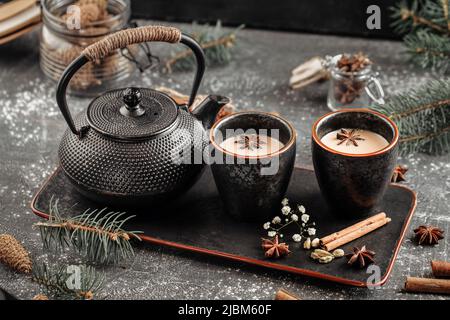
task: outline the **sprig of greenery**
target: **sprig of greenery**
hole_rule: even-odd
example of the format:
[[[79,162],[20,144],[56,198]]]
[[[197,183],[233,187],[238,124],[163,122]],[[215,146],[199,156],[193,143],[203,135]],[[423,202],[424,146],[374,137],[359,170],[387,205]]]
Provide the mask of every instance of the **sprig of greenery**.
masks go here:
[[[430,68],[445,73],[450,71],[450,30],[449,7],[449,0],[425,0],[421,1],[417,0],[410,2],[403,0],[395,6],[391,8],[393,21],[392,26],[397,33],[404,35],[404,42],[409,56],[412,62],[424,68]]]
[[[389,99],[385,105],[374,105],[372,108],[390,117],[398,126],[400,133],[400,153],[404,154],[418,152],[422,152],[436,155],[450,152],[450,80],[435,80],[422,87],[403,94],[399,94]]]
[[[39,228],[44,248],[59,251],[66,247],[72,248],[88,261],[102,264],[107,263],[117,263],[124,259],[132,258],[135,254],[131,244],[132,239],[140,240],[138,233],[143,233],[139,231],[127,231],[122,228],[125,223],[135,216],[129,216],[124,218],[125,213],[117,212],[106,212],[106,208],[101,210],[87,210],[82,214],[77,216],[64,218],[59,211],[58,206],[58,201],[52,198],[49,207],[50,209],[48,221],[35,223],[35,226]]]
[[[105,277],[103,273],[97,272],[93,267],[82,265],[58,266],[48,266],[46,263],[34,265],[33,269],[32,280],[39,284],[44,290],[47,296],[50,296],[57,299],[76,300],[90,300],[95,298],[102,289],[105,281]]]
[[[410,34],[404,37],[404,43],[410,56],[410,60],[417,65],[423,68],[430,68],[436,71],[444,73],[450,72],[450,38],[446,36],[431,33],[421,30],[414,34]]]
[[[205,54],[206,62],[207,66],[220,65],[226,65],[231,61],[232,57],[231,49],[235,46],[236,40],[236,35],[238,31],[244,28],[244,25],[241,25],[233,31],[228,33],[224,32],[220,20],[218,20],[215,26],[203,25],[194,25],[193,37],[200,45],[203,49]],[[165,62],[165,67],[168,72],[177,71],[189,71],[194,69],[196,65],[196,62],[191,50],[183,50],[175,51],[170,59]]]

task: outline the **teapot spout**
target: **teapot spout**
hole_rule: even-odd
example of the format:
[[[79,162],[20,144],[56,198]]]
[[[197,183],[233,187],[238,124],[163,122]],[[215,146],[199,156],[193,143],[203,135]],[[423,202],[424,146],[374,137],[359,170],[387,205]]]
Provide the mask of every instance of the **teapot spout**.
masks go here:
[[[198,119],[202,122],[204,129],[210,129],[214,122],[217,115],[221,108],[230,102],[230,99],[226,97],[217,95],[209,95],[198,105],[192,110],[192,114]]]

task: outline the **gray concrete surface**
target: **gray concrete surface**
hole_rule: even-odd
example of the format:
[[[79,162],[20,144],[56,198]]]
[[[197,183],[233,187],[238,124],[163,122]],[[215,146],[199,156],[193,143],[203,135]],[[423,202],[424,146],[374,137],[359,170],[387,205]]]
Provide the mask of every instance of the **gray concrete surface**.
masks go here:
[[[430,274],[429,260],[434,259],[449,260],[450,192],[450,164],[448,155],[437,157],[417,154],[402,158],[400,162],[410,166],[407,184],[418,192],[418,206],[389,281],[379,290],[358,289],[285,273],[273,271],[148,245],[137,248],[136,258],[123,266],[105,268],[108,281],[104,293],[104,299],[272,299],[277,288],[285,288],[305,299],[445,299],[445,296],[401,293],[405,276],[425,276]],[[301,91],[291,91],[287,84],[291,69],[311,56],[364,51],[375,61],[381,80],[388,95],[415,87],[439,76],[422,70],[417,70],[404,61],[401,43],[395,42],[331,36],[248,30],[244,30],[239,35],[234,61],[229,66],[208,69],[201,89],[201,93],[216,93],[230,96],[239,110],[253,109],[278,112],[293,123],[298,132],[297,165],[311,165],[310,142],[310,130],[313,120],[328,111],[326,105],[327,83],[315,84]],[[56,168],[56,149],[66,125],[55,103],[55,84],[44,77],[39,68],[39,45],[37,32],[0,47],[0,233],[10,233],[19,239],[30,251],[35,261],[73,262],[74,258],[69,254],[57,255],[43,251],[38,232],[31,227],[39,219],[30,212],[29,204],[40,183]],[[186,73],[165,75],[152,70],[129,82],[146,86],[166,85],[182,91],[189,91],[192,74]],[[27,278],[0,266],[0,286],[22,299],[29,299],[38,292],[38,287]],[[437,225],[445,230],[447,238],[434,248],[416,246],[411,242],[412,227],[426,223]],[[87,106],[89,99],[71,98],[69,102],[75,113]],[[165,50],[154,53],[164,55]]]

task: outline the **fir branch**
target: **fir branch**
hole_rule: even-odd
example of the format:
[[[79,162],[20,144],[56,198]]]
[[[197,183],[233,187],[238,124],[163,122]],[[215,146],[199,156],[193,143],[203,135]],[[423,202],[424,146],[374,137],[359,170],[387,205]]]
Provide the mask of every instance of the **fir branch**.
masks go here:
[[[402,34],[413,32],[417,29],[425,28],[443,34],[450,34],[450,30],[448,27],[445,11],[448,17],[448,3],[446,4],[441,0],[439,0],[440,4],[434,0],[428,0],[424,2],[415,0],[409,5],[407,1],[402,1],[397,5],[391,8],[393,21],[392,26],[397,33]]]
[[[450,32],[450,27],[449,10],[449,0],[441,0],[441,4],[444,15],[444,19],[447,23],[447,28]]]
[[[431,68],[438,72],[445,73],[450,71],[450,37],[430,33],[424,30],[404,37],[404,42],[412,62],[424,68]]]
[[[106,213],[106,209],[99,210],[87,210],[82,214],[77,216],[66,218],[62,217],[58,208],[58,200],[53,201],[53,197],[49,204],[50,212],[48,221],[35,223],[35,226],[39,228],[44,248],[59,251],[65,247],[71,247],[89,261],[99,263],[116,263],[124,259],[131,258],[135,255],[131,243],[132,239],[141,240],[137,234],[142,232],[134,231],[125,231],[122,227],[133,215],[123,219],[124,213],[116,212],[110,212]]]
[[[102,289],[105,279],[104,274],[97,272],[93,267],[81,265],[61,266],[57,266],[51,267],[45,264],[38,265],[33,268],[32,280],[39,284],[45,291],[47,295],[59,299],[84,300],[90,300],[97,296]]]
[[[430,68],[445,73],[450,71],[450,31],[449,8],[449,0],[425,0],[421,1],[415,0],[410,4],[404,1],[391,8],[393,21],[392,25],[395,31],[400,34],[404,34],[404,42],[412,62],[424,68]]]
[[[405,154],[415,152],[423,152],[436,155],[450,152],[450,80],[434,80],[423,87],[416,90],[394,96],[388,100],[385,105],[374,105],[372,108],[386,115],[396,122],[400,132],[400,153]]]
[[[450,126],[445,128],[437,132],[429,134],[426,134],[414,136],[409,136],[399,139],[400,142],[410,142],[419,140],[435,138],[450,131]]]
[[[236,42],[236,35],[238,31],[245,27],[243,24],[230,33],[223,33],[221,23],[219,20],[214,28],[208,25],[200,26],[200,30],[195,32],[193,36],[195,40],[197,40],[204,51],[207,65],[211,66],[214,65],[226,65],[231,59],[231,48],[233,48]],[[180,51],[174,53],[173,57],[166,61],[165,68],[168,72],[177,71],[188,71],[194,68],[196,64],[192,51],[188,49]]]

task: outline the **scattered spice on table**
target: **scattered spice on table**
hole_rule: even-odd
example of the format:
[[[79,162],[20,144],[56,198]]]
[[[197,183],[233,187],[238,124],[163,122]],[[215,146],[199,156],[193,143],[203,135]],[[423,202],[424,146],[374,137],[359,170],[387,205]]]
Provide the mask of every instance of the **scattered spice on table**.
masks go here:
[[[405,176],[406,172],[408,171],[408,167],[407,166],[399,165],[395,167],[391,178],[391,182],[397,183],[398,182],[406,181]]]
[[[284,289],[280,289],[276,292],[275,299],[276,300],[301,300],[299,297],[292,293]]]
[[[431,226],[422,225],[415,229],[414,228],[415,238],[419,245],[433,245],[438,244],[439,240],[440,240],[444,238],[443,233],[444,235],[444,231],[436,227],[432,226]]]

